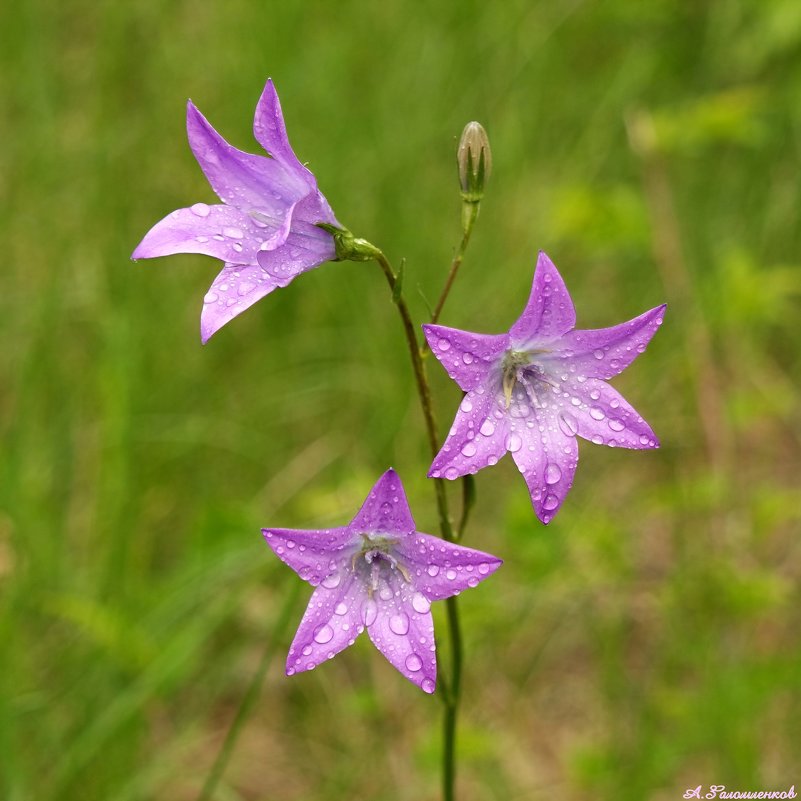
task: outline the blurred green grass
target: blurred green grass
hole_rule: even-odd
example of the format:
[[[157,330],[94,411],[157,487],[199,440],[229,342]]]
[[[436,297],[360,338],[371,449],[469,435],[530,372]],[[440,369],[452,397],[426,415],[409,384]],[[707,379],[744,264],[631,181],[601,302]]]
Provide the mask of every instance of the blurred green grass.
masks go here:
[[[423,433],[400,331],[379,273],[373,265],[328,264],[253,308],[201,348],[197,329],[201,299],[218,265],[199,256],[130,264],[129,253],[150,225],[173,208],[213,197],[186,145],[182,110],[189,95],[232,143],[252,150],[251,113],[267,75],[277,82],[294,148],[311,166],[341,221],[407,264],[407,288],[418,320],[438,292],[459,232],[454,141],[467,119],[481,119],[493,141],[494,171],[472,246],[443,318],[445,325],[504,331],[527,297],[537,248],[548,250],[571,287],[582,327],[610,325],[667,300],[667,321],[646,354],[615,382],[663,439],[655,453],[617,452],[583,443],[576,483],[562,512],[546,530],[534,518],[522,480],[508,460],[478,478],[478,505],[466,541],[505,557],[504,570],[463,599],[468,657],[461,749],[463,799],[672,799],[698,783],[772,789],[797,783],[801,706],[799,343],[801,8],[795,0],[403,3],[130,3],[33,0],[0,8],[0,239],[4,246],[0,368],[0,797],[9,801],[194,799],[294,578],[261,543],[261,525],[318,526],[346,521],[378,474],[392,463],[403,476],[420,528],[436,531]],[[288,680],[281,675],[288,631],[217,799],[433,799],[438,784],[439,706],[405,683],[363,642],[314,673]],[[432,364],[440,420],[448,421],[459,395]]]

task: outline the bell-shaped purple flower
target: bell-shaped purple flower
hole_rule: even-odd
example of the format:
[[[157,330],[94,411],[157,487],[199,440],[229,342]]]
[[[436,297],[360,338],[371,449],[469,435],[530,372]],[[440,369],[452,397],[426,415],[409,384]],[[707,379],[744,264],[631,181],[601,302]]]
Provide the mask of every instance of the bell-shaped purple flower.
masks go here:
[[[379,479],[349,526],[324,530],[262,529],[268,544],[276,554],[315,589],[288,653],[286,675],[311,670],[349,646],[365,628],[374,644],[398,671],[429,694],[434,692],[436,680],[436,651],[430,602],[450,597],[477,584],[501,566],[498,558],[417,531],[401,481],[392,468]]]
[[[431,465],[428,477],[454,479],[495,464],[508,450],[526,480],[535,512],[544,524],[551,521],[571,487],[578,460],[577,436],[598,444],[636,449],[658,448],[659,443],[652,429],[621,395],[605,381],[624,370],[644,349],[663,320],[664,304],[625,323],[599,330],[575,330],[575,308],[562,278],[546,254],[540,252],[528,304],[508,333],[493,335],[477,334],[436,325],[422,326],[432,351],[465,394],[445,443]]]
[[[289,143],[278,97],[269,79],[256,108],[253,134],[272,158],[242,152],[223,139],[190,101],[187,108],[187,129],[190,146],[210,185],[223,203],[210,205],[201,202],[172,212],[149,231],[132,255],[133,260],[182,253],[200,253],[219,259],[225,264],[205,297],[201,318],[201,338],[204,343],[222,326],[273,290],[288,285],[296,276],[336,257],[333,236],[315,225],[320,222],[340,226],[326,200],[317,188],[315,177],[296,157]]]

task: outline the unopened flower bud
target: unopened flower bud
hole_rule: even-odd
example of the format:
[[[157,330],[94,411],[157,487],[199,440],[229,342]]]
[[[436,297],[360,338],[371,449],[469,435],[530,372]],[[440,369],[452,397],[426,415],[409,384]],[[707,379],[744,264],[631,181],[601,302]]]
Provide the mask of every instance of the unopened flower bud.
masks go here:
[[[467,124],[462,134],[457,153],[457,161],[459,177],[463,199],[468,202],[477,203],[483,196],[485,183],[490,174],[492,160],[488,137],[484,128],[477,122],[473,121]]]

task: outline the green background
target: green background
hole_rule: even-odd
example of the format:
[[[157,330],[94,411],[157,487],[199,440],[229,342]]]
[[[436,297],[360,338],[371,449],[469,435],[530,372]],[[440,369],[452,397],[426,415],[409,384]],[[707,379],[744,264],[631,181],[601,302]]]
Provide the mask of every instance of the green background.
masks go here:
[[[264,546],[260,526],[317,527],[347,522],[378,475],[392,464],[403,478],[420,529],[437,531],[424,434],[400,327],[375,264],[329,263],[259,303],[200,347],[198,311],[219,263],[194,255],[131,264],[128,256],[149,227],[173,208],[215,199],[185,143],[184,103],[190,96],[230,142],[252,151],[252,110],[268,75],[277,82],[293,147],[312,169],[342,223],[406,263],[406,287],[417,321],[437,296],[460,232],[455,140],[468,119],[482,120],[493,142],[493,171],[474,239],[441,322],[488,333],[507,330],[528,295],[537,249],[545,249],[565,275],[583,327],[614,325],[666,300],[666,321],[646,353],[614,383],[661,436],[661,450],[635,453],[581,443],[577,480],[560,514],[546,529],[533,514],[523,480],[509,458],[477,476],[478,503],[465,542],[505,558],[503,570],[462,598],[467,654],[460,752],[461,799],[673,800],[698,784],[762,790],[801,784],[801,597],[799,369],[801,76],[801,5],[795,0],[624,0],[556,2],[143,2],[26,0],[0,9],[0,239],[3,256],[0,322],[0,797],[7,801],[194,800],[266,644],[274,642],[264,689],[216,795],[217,801],[436,798],[441,705],[402,679],[365,639],[313,673],[286,679],[281,666],[307,593],[297,595],[287,628],[276,623],[295,576]],[[449,424],[460,394],[436,363],[430,363],[439,420]]]

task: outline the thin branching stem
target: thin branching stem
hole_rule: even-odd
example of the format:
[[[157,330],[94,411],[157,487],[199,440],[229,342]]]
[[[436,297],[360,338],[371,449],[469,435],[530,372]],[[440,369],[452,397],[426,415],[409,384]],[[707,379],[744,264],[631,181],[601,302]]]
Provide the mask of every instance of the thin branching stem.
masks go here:
[[[198,797],[198,801],[210,801],[224,773],[237,740],[260,694],[266,673],[271,663],[279,639],[283,639],[284,633],[290,621],[302,584],[292,581],[290,589],[286,592],[285,599],[264,650],[258,666],[242,698],[216,758],[209,772]]]

